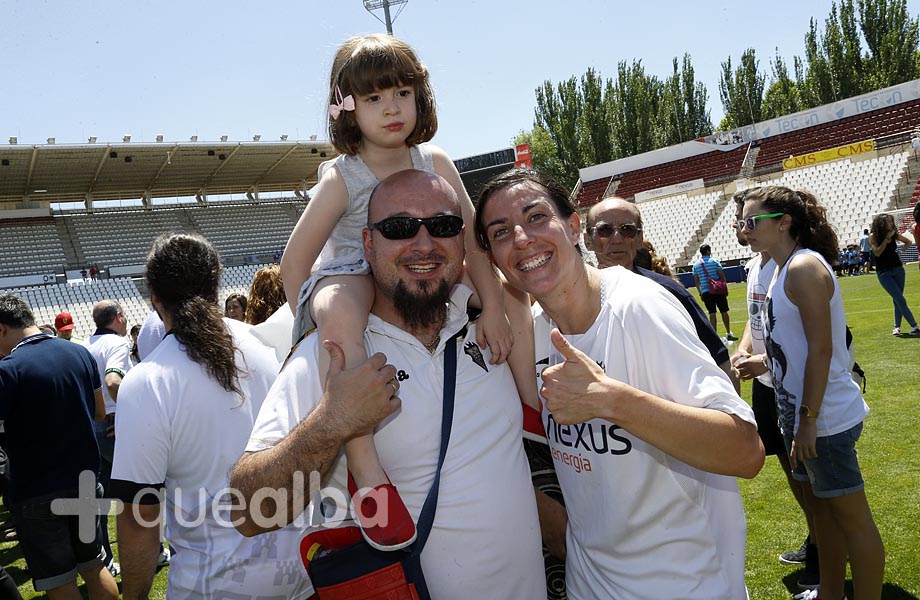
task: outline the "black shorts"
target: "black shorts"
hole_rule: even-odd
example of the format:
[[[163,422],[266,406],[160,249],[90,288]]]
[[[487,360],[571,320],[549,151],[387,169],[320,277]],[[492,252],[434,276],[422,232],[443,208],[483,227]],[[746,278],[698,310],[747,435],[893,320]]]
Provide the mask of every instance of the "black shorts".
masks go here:
[[[752,407],[757,425],[759,435],[763,443],[766,455],[787,454],[784,438],[780,431],[774,389],[762,383],[757,379],[753,379],[752,396]]]
[[[729,307],[727,297],[727,295],[714,295],[708,292],[700,294],[709,315],[710,314],[714,314],[717,307],[720,313],[725,313],[729,312]]]
[[[58,516],[51,508],[52,499],[13,504],[9,508],[16,529],[20,547],[33,579],[33,586],[36,591],[45,591],[56,588],[76,580],[76,574],[104,564],[97,531],[91,543],[83,542],[79,537],[77,516]]]

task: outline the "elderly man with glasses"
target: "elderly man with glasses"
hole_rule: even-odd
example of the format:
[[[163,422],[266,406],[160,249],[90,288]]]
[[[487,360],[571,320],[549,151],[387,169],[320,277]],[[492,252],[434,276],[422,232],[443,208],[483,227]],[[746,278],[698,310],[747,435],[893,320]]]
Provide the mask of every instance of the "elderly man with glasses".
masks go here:
[[[635,260],[638,249],[642,247],[644,241],[640,211],[635,204],[616,197],[612,197],[603,200],[591,207],[588,213],[585,240],[586,247],[595,252],[600,269],[619,265],[652,280],[664,287],[680,302],[693,321],[698,336],[704,344],[715,362],[729,376],[737,390],[739,386],[738,374],[732,369],[729,353],[699,305],[688,291],[678,282],[671,278],[637,266]]]

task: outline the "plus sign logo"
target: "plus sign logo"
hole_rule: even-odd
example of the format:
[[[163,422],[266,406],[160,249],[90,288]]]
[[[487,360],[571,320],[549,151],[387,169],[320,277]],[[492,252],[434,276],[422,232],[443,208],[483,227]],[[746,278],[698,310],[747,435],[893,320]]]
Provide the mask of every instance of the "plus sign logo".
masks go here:
[[[79,475],[78,498],[62,498],[54,499],[51,503],[51,511],[55,514],[61,516],[76,516],[78,523],[78,536],[81,542],[89,544],[93,542],[96,537],[97,517],[108,514],[112,500],[97,497],[97,482],[95,473],[86,469]],[[116,514],[120,514],[125,506],[120,500],[114,500]]]

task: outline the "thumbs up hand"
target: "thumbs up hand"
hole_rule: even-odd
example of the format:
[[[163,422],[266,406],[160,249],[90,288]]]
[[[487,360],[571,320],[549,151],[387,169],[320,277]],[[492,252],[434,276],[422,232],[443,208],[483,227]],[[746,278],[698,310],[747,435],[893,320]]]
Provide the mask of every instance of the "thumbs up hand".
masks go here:
[[[334,412],[338,421],[344,426],[349,438],[371,432],[377,424],[400,407],[401,402],[397,394],[400,386],[395,378],[396,368],[386,362],[386,356],[379,352],[371,356],[364,362],[350,369],[346,369],[344,353],[338,343],[325,339],[323,346],[329,354],[330,364],[326,378],[323,402],[329,410]]]
[[[551,333],[551,341],[564,359],[563,363],[543,369],[541,394],[546,401],[547,408],[553,415],[554,420],[561,424],[574,424],[605,416],[606,407],[611,401],[610,394],[615,393],[618,385],[622,385],[608,377],[598,364],[585,354],[570,344],[556,328]]]

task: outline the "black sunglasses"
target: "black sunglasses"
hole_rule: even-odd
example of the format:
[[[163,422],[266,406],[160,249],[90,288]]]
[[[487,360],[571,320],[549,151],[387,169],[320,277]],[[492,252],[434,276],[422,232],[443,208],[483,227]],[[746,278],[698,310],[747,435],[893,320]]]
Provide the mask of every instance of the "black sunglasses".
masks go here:
[[[424,225],[431,236],[437,238],[447,238],[454,237],[460,233],[464,225],[463,220],[460,216],[450,215],[440,215],[432,217],[422,218],[399,216],[389,217],[369,226],[369,229],[379,231],[383,237],[389,240],[401,240],[410,239],[417,235],[421,225]]]
[[[587,233],[593,237],[607,238],[612,236],[618,230],[622,237],[629,239],[635,238],[640,229],[636,224],[629,223],[616,226],[605,223],[595,227],[587,227]]]

